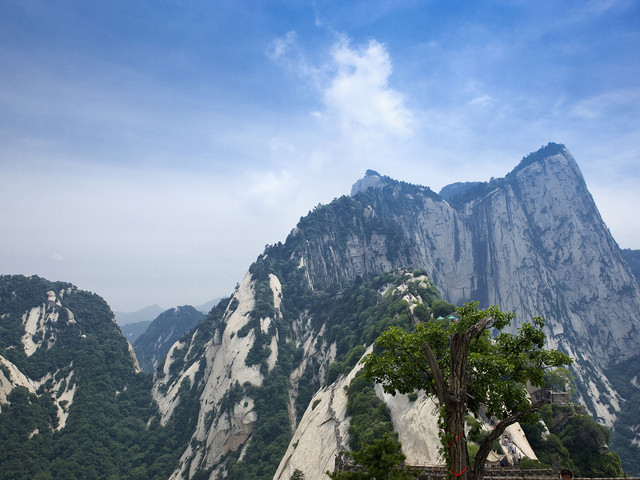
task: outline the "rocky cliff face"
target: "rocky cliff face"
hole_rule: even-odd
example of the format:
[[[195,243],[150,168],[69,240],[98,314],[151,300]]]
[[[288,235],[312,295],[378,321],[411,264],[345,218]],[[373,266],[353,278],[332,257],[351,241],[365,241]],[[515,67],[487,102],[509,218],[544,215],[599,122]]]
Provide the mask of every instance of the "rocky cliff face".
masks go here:
[[[325,472],[334,470],[337,457],[346,450],[350,450],[348,429],[350,422],[347,412],[347,399],[346,388],[361,368],[357,366],[330,386],[322,389],[316,394],[301,420],[274,477],[274,480],[289,480],[296,469],[303,471],[307,480],[323,480],[327,477]],[[438,450],[439,443],[437,419],[435,404],[431,398],[423,395],[412,401],[405,395],[392,396],[384,393],[380,387],[376,392],[389,406],[392,419],[408,465],[438,465],[445,463]]]
[[[625,259],[629,265],[633,274],[636,278],[636,281],[640,281],[640,250],[622,249],[622,254]]]
[[[272,478],[275,459],[283,458],[275,476],[283,479],[301,464],[313,464],[318,476],[332,464],[332,454],[347,443],[340,386],[355,364],[353,347],[371,344],[384,315],[365,326],[363,318],[373,318],[390,287],[382,282],[375,291],[361,284],[395,268],[422,269],[436,284],[444,299],[457,304],[476,299],[483,307],[496,304],[517,314],[513,329],[537,314],[546,318],[549,344],[573,355],[579,394],[591,413],[610,425],[620,407],[620,399],[603,372],[604,368],[634,355],[640,343],[640,288],[599,214],[573,157],[562,145],[552,144],[527,157],[503,179],[455,186],[438,195],[428,188],[395,181],[371,171],[355,185],[351,195],[319,207],[302,219],[285,242],[267,248],[232,297],[220,303],[196,329],[173,346],[154,384],[154,397],[161,409],[161,422],[171,421],[177,406],[192,399],[196,426],[173,479],[203,471],[235,478]],[[433,461],[438,448],[428,428],[414,439]],[[425,403],[407,415],[418,415],[423,426],[433,421]]]
[[[159,407],[161,425],[170,421],[181,403],[192,400],[197,417],[190,441],[172,478],[190,477],[203,470],[213,478],[219,474],[236,478],[288,478],[296,468],[303,470],[307,479],[325,478],[325,471],[333,468],[336,453],[349,449],[346,387],[359,369],[357,363],[365,352],[360,345],[362,337],[374,339],[386,322],[394,322],[395,314],[386,313],[381,305],[385,302],[420,302],[435,298],[437,292],[426,277],[408,275],[403,283],[397,272],[379,280],[375,286],[361,286],[327,294],[314,294],[304,282],[303,269],[295,255],[283,264],[277,258],[283,247],[275,247],[254,265],[232,297],[221,302],[202,323],[173,346],[161,371],[156,373],[152,394]],[[410,459],[418,463],[439,461],[436,419],[433,402],[425,397],[412,401],[404,397],[392,398],[379,391],[378,395],[391,406],[391,414]],[[419,284],[425,298],[418,298],[410,292],[407,281]],[[293,268],[301,276],[294,281],[284,273]],[[329,382],[321,389],[325,377]]]
[[[354,185],[349,215],[324,234],[308,240],[303,258],[313,285],[346,284],[360,276],[367,279],[387,268],[405,265],[425,269],[448,301],[457,304],[476,299],[482,306],[495,305],[518,314],[514,326],[537,315],[547,318],[550,344],[567,352],[575,358],[582,400],[601,421],[611,424],[619,407],[617,397],[601,370],[634,354],[640,342],[640,289],[618,247],[600,216],[574,159],[564,146],[551,144],[526,158],[507,177],[486,183],[459,185],[454,189],[444,189],[448,201],[426,188],[397,182],[369,170],[368,178]]]

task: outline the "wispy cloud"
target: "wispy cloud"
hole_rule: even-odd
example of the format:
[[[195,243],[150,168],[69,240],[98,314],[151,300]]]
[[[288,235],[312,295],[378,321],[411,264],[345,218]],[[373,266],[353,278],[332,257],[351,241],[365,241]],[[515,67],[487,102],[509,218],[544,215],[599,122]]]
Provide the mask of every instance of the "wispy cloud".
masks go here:
[[[288,58],[291,54],[292,50],[297,50],[297,35],[295,31],[289,31],[284,36],[276,38],[268,45],[267,52],[267,56],[274,61],[281,61]]]
[[[640,89],[617,89],[619,90],[610,91],[586,98],[581,99],[575,103],[571,109],[571,113],[576,116],[588,119],[597,119],[606,116],[610,116],[616,112],[619,113],[628,109],[636,111],[640,108]]]

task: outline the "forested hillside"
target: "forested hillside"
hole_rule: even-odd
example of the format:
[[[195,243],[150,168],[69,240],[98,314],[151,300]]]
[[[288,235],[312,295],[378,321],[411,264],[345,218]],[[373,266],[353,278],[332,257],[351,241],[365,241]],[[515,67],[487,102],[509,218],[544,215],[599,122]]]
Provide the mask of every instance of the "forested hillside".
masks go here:
[[[39,277],[1,276],[0,281],[0,377],[2,394],[0,398],[0,479],[168,479],[187,440],[182,436],[183,426],[179,416],[163,428],[153,419],[156,411],[150,395],[152,376],[139,372],[127,342],[114,321],[112,310],[98,295],[80,290],[68,283],[50,282]]]

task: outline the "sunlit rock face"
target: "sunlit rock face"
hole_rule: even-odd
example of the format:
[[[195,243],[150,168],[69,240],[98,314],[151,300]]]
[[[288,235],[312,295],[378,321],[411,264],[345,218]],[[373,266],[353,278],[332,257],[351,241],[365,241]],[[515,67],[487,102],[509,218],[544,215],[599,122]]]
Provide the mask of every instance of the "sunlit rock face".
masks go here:
[[[360,369],[358,365],[350,373],[318,392],[304,414],[274,477],[274,480],[288,480],[296,470],[302,471],[308,480],[322,480],[327,477],[325,472],[334,470],[336,458],[340,453],[350,449],[348,430],[350,419],[346,414],[348,398],[345,389]],[[410,401],[406,395],[393,396],[385,393],[378,387],[376,393],[386,403],[389,408],[394,427],[406,458],[406,465],[440,465],[445,462],[439,452],[440,442],[438,435],[437,409],[433,399],[425,395],[420,395],[415,401]]]

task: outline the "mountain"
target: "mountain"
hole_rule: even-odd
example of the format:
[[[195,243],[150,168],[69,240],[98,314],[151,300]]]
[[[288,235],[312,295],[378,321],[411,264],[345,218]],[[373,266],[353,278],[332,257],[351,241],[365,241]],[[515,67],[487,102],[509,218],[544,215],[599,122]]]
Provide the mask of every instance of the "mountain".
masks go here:
[[[133,347],[142,370],[148,372],[153,372],[156,366],[166,355],[171,347],[184,333],[197,325],[205,316],[203,313],[188,305],[179,307],[175,307],[164,312],[151,322],[147,329],[133,342]]]
[[[151,321],[144,321],[138,322],[125,324],[120,326],[122,333],[132,345],[136,341],[138,337],[144,333],[151,323]]]
[[[149,326],[159,313],[162,314],[162,309],[157,305],[153,305],[136,312],[122,313],[124,312],[116,312],[116,320],[120,326],[122,333],[129,341],[133,345],[138,338],[146,331]],[[198,311],[207,314],[222,298],[217,298],[196,307],[194,308]],[[149,320],[135,321],[140,318],[150,318]],[[191,325],[188,329],[195,325]]]
[[[305,479],[324,478],[326,469],[333,469],[335,455],[347,448],[353,433],[344,389],[356,376],[357,365],[367,346],[390,324],[410,325],[409,304],[419,300],[429,306],[440,295],[423,272],[394,271],[385,273],[370,281],[327,292],[312,291],[295,258],[270,257],[277,247],[258,259],[232,296],[220,302],[199,325],[173,345],[162,367],[157,369],[152,394],[160,409],[160,424],[170,421],[185,397],[189,399],[197,417],[190,441],[172,478],[191,477],[201,471],[210,479],[222,474],[231,479],[272,479],[285,453],[288,459],[278,471],[277,478],[289,479],[294,469],[304,466]],[[405,396],[388,411],[387,428],[409,422],[400,438],[406,445],[409,460],[421,462],[439,461],[436,417],[431,399],[426,397],[410,400]]]
[[[222,299],[221,297],[218,297],[203,304],[195,307],[196,309],[197,310],[205,314],[209,313],[209,311],[219,303]]]
[[[393,298],[431,279],[442,297],[455,305],[476,299],[482,307],[497,304],[504,310],[517,312],[514,329],[535,316],[545,316],[549,344],[574,356],[578,398],[599,421],[611,426],[623,402],[605,374],[605,370],[636,355],[640,341],[640,289],[620,250],[600,216],[573,157],[563,145],[551,144],[525,157],[506,177],[444,189],[442,196],[425,187],[397,181],[371,170],[353,186],[352,194],[316,208],[301,220],[284,242],[266,248],[232,296],[220,302],[198,326],[173,345],[154,379],[153,396],[159,407],[161,424],[171,421],[183,395],[196,405],[197,426],[172,478],[204,472],[231,478],[288,478],[297,467],[309,478],[323,478],[324,470],[332,468],[332,457],[349,443],[348,418],[344,397],[339,393],[367,347],[386,324],[402,322],[402,308],[385,304],[387,293]],[[435,415],[426,398],[417,407],[421,425],[429,425]],[[426,430],[414,439],[427,452],[438,451]],[[402,422],[397,416],[392,426],[399,432]],[[410,399],[399,401],[407,414]],[[384,276],[406,266],[410,271]],[[403,288],[403,275],[413,275]],[[321,425],[326,435],[317,437]]]
[[[115,316],[117,323],[121,326],[132,323],[137,323],[146,321],[150,322],[165,310],[157,304],[151,306],[148,306],[138,311],[132,312],[115,312]]]
[[[390,431],[397,433],[409,462],[440,464],[436,406],[431,398],[419,394],[390,396],[358,375],[359,362],[382,331],[391,325],[411,327],[411,309],[418,309],[429,319],[443,300],[457,304],[476,299],[482,308],[494,304],[517,313],[513,330],[536,315],[547,317],[548,343],[575,357],[576,396],[601,423],[620,425],[620,440],[611,441],[633,456],[638,415],[628,406],[636,400],[639,337],[640,287],[598,212],[573,157],[563,145],[551,144],[525,157],[505,178],[456,185],[437,194],[427,187],[397,181],[371,170],[353,186],[352,194],[317,207],[299,221],[284,243],[267,246],[229,297],[221,300],[205,317],[173,343],[152,376],[141,371],[105,300],[69,284],[22,276],[0,276],[0,478],[159,478],[289,480],[297,468],[310,480],[326,479],[325,471],[333,469],[335,457]],[[594,427],[593,453],[568,434],[584,455],[616,461],[606,453],[606,434]],[[514,443],[532,459],[536,456],[523,433],[513,431]],[[562,445],[561,439],[537,430],[536,445]],[[161,328],[149,344],[168,344]],[[569,422],[574,433],[587,424],[580,418]],[[182,307],[165,312],[170,320]],[[569,461],[568,447],[560,453]],[[545,413],[552,420],[557,410]]]

